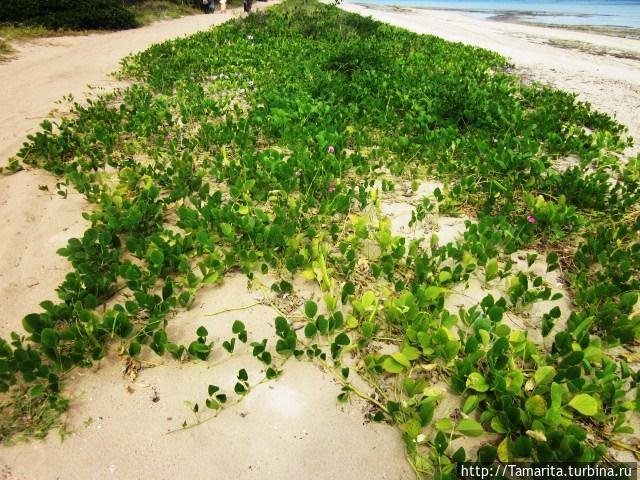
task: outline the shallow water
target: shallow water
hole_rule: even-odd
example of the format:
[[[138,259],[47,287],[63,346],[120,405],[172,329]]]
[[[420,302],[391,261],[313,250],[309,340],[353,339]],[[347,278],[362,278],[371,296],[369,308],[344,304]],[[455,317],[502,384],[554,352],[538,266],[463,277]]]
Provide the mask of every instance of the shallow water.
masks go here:
[[[346,0],[353,2],[362,3],[420,7],[431,7],[458,10],[475,17],[487,19],[522,21],[551,24],[602,26],[607,27],[640,28],[640,0],[559,0],[555,1],[545,0],[514,1],[480,0]]]

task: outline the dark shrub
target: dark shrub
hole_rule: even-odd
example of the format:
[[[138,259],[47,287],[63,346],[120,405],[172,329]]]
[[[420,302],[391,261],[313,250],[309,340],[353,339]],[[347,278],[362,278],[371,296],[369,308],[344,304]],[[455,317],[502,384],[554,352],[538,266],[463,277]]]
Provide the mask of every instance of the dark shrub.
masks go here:
[[[132,13],[123,7],[120,0],[5,0],[0,2],[0,21],[7,22],[16,22],[35,25],[42,25],[49,28],[84,29],[103,29],[112,30],[132,28],[138,25]]]

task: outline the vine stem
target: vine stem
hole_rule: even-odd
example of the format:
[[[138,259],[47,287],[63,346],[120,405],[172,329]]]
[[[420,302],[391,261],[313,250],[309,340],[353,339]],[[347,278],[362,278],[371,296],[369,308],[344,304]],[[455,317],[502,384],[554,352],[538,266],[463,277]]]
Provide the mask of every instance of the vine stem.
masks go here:
[[[255,302],[255,303],[248,305],[247,305],[240,307],[235,307],[223,309],[212,313],[205,314],[204,316],[211,317],[219,315],[225,313],[234,311],[238,311],[247,310],[262,304],[262,302]]]
[[[163,367],[167,364],[154,362],[138,359],[140,360],[136,360],[142,364],[149,365],[154,368],[157,367]]]
[[[169,435],[175,433],[192,429],[202,425],[214,419],[224,411],[239,404],[250,394],[252,390],[265,383],[274,379],[270,379],[265,376],[259,382],[249,388],[249,389],[245,394],[240,396],[233,401],[227,404],[224,408],[220,408],[212,415],[201,420],[200,419],[195,423],[175,429],[167,431],[164,435]],[[290,357],[287,357],[280,365],[277,370],[280,370],[286,363]]]
[[[407,462],[408,462],[415,474],[418,480],[423,478],[422,474],[419,471],[416,464],[415,464],[413,459],[409,457],[409,453],[407,448],[405,448],[405,458]]]
[[[204,419],[200,420],[200,419],[195,423],[172,430],[170,430],[164,435],[167,435],[179,432],[188,430],[202,425],[216,418],[221,412],[238,404],[242,402],[242,401],[250,391],[252,389],[258,386],[266,381],[266,376],[257,384],[250,388],[248,393],[238,398],[234,401],[225,406],[225,408],[219,408],[216,413]]]
[[[369,375],[364,373],[362,368],[355,369],[362,379],[369,384],[371,388],[377,391],[381,398],[384,398],[387,402],[389,399],[386,393],[379,384],[374,381]]]
[[[615,440],[611,440],[611,444],[622,449],[627,450],[635,454],[636,455],[640,455],[640,450],[633,448],[633,446],[627,444],[621,441]]]
[[[211,363],[207,362],[201,362],[209,368],[213,368],[223,364],[235,358],[237,358],[241,356],[245,356],[249,355],[249,352],[240,353],[238,352],[233,352],[232,356],[231,354],[230,354],[218,360]]]
[[[344,386],[347,387],[362,399],[371,403],[372,403],[382,410],[385,414],[389,415],[388,409],[382,404],[369,395],[368,395],[360,390],[351,383],[347,381],[340,375],[336,373],[334,368],[332,367],[325,361],[320,358],[316,357],[315,360],[327,369],[334,377],[338,381]]]
[[[396,338],[381,336],[377,336],[373,337],[373,340],[390,342],[397,343],[399,340]]]

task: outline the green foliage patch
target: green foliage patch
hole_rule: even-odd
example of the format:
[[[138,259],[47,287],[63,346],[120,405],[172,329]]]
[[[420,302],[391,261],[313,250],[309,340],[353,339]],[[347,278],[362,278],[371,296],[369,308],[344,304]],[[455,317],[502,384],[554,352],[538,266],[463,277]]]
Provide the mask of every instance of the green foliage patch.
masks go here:
[[[0,3],[0,21],[4,22],[43,26],[50,29],[91,30],[115,30],[133,28],[137,26],[137,22],[133,13],[125,8],[119,0],[21,0],[19,1],[8,1]]]
[[[165,19],[178,18],[182,16],[202,13],[201,3],[199,6],[196,2],[161,0],[147,0],[143,2],[135,2],[128,8],[135,16],[138,23],[145,25],[156,21]]]

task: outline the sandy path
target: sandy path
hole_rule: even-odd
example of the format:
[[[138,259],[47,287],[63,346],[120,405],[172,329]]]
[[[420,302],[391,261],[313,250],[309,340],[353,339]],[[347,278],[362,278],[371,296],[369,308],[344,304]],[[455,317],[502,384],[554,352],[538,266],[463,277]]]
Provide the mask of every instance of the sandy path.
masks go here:
[[[456,12],[420,9],[395,9],[383,7],[369,7],[353,4],[342,4],[341,8],[420,33],[436,35],[445,39],[493,50],[511,59],[521,76],[558,88],[577,93],[580,100],[590,102],[595,108],[613,115],[629,128],[629,133],[640,142],[640,60],[619,58],[609,55],[597,55],[573,48],[569,49],[550,45],[547,41],[582,42],[585,47],[596,47],[607,50],[616,50],[640,56],[640,41],[580,32],[475,19]]]
[[[57,250],[65,246],[69,238],[81,236],[87,225],[81,216],[86,205],[81,196],[71,192],[66,200],[56,194],[56,180],[46,172],[34,170],[21,172],[9,177],[0,177],[0,272],[0,336],[6,339],[12,330],[21,330],[21,319],[29,313],[39,310],[39,303],[47,299],[55,300],[54,290],[63,280],[70,267],[66,259],[56,254]],[[38,190],[46,186],[48,191]]]

